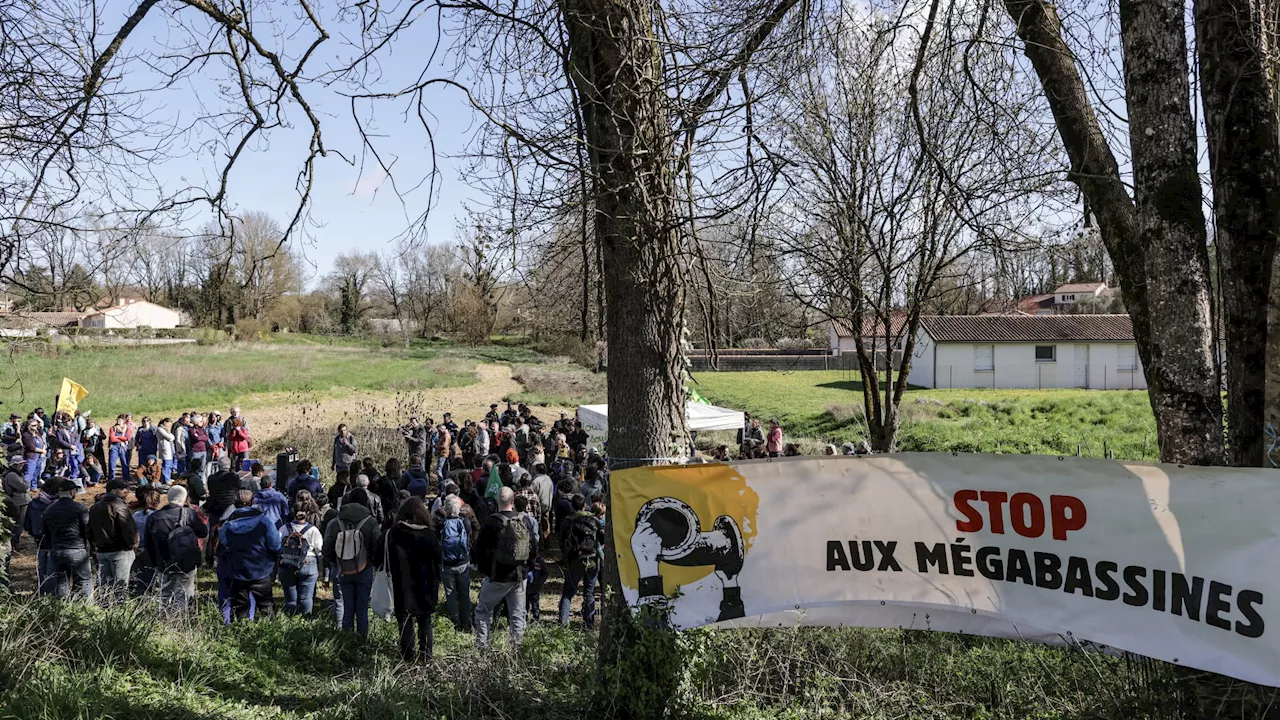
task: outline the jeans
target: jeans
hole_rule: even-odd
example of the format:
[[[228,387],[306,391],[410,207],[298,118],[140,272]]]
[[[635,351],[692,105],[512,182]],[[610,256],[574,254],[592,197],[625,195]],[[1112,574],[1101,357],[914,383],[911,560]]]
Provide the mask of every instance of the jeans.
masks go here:
[[[24,467],[24,476],[31,490],[36,490],[38,486],[40,476],[42,463],[40,461],[40,457],[37,457],[26,460]]]
[[[140,553],[135,556],[134,571],[131,588],[132,595],[136,597],[147,595],[157,587],[157,580],[159,576],[157,569],[145,563],[145,560]]]
[[[447,457],[437,457],[436,474],[441,484],[445,481],[447,469],[448,459]]]
[[[45,549],[41,549],[37,551],[37,568],[38,590],[39,594],[44,595],[51,595],[55,593],[56,587],[56,580],[52,560],[52,551]],[[37,537],[37,545],[40,541]]]
[[[297,569],[281,565],[279,572],[284,598],[283,612],[287,615],[299,615],[310,616],[312,612],[318,575],[317,563],[313,560],[307,560],[302,567]]]
[[[571,610],[571,600],[575,593],[580,581],[582,585],[583,597],[583,618],[586,629],[593,629],[595,618],[595,590],[599,574],[599,565],[583,568],[566,567],[563,588],[560,602],[559,613],[560,625],[568,626]]]
[[[371,564],[359,573],[340,576],[339,583],[343,608],[341,628],[347,631],[355,629],[361,636],[368,637],[369,611],[374,572]]]
[[[518,646],[522,640],[526,624],[526,610],[525,583],[523,579],[515,582],[495,582],[487,578],[483,581],[480,591],[476,611],[476,639],[478,647],[483,648],[487,647],[495,608],[505,600],[510,620],[510,638],[512,647]]]
[[[176,571],[164,572],[161,577],[160,599],[161,605],[173,605],[185,610],[195,599],[196,581],[196,570],[189,572]]]
[[[188,462],[186,456],[180,456],[175,459],[176,468],[177,472],[185,474],[187,472]]]
[[[67,463],[68,477],[72,479],[78,479],[80,476],[82,461],[82,457],[74,454],[70,454],[67,459]]]
[[[117,477],[116,471],[118,465],[122,466],[121,469],[124,476],[128,476],[129,470],[126,447],[122,443],[111,444],[108,457],[107,482]]]
[[[254,618],[269,617],[273,614],[274,607],[272,595],[273,585],[273,579],[270,575],[261,579],[249,581],[232,579],[231,584],[231,609],[235,620],[243,619],[251,616],[251,609],[256,603],[256,609],[253,613]]]
[[[54,595],[61,599],[67,599],[72,593],[87,600],[92,598],[93,590],[92,568],[89,551],[85,548],[50,550],[50,558],[55,584]]]
[[[429,659],[433,651],[433,631],[431,613],[425,613],[418,615],[401,614],[397,613],[396,618],[399,630],[399,646],[404,662],[412,662]],[[417,642],[415,649],[415,625]]]
[[[449,616],[457,629],[464,632],[471,632],[473,625],[473,613],[469,590],[471,573],[469,565],[464,564],[456,567],[443,567],[442,580],[444,588],[447,608]]]
[[[190,454],[188,462],[188,472],[191,472],[198,459],[200,466],[200,470],[202,477],[207,477],[207,462],[206,464],[207,453],[203,452],[194,452]]]
[[[127,595],[131,572],[136,555],[132,549],[118,552],[98,552],[98,579],[100,590],[106,603],[112,603],[124,599]]]
[[[161,466],[162,484],[169,485],[173,474],[177,466],[177,462],[171,459],[162,462]]]

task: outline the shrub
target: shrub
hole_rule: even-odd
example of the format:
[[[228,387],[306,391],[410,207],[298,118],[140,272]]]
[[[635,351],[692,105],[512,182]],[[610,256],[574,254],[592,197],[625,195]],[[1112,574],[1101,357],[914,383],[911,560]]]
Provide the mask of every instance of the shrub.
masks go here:
[[[812,342],[807,338],[782,338],[777,341],[776,346],[778,349],[791,351],[804,350],[808,349],[812,347]]]
[[[268,338],[270,333],[270,328],[266,323],[255,318],[240,318],[232,327],[232,331],[234,339],[241,342],[262,340]]]
[[[211,328],[196,328],[194,334],[198,346],[209,346],[223,344],[229,341],[228,333]]]

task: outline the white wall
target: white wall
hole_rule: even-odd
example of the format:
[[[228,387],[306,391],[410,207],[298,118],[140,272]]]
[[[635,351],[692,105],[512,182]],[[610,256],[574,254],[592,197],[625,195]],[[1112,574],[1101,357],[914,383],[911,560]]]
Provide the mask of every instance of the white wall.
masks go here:
[[[86,317],[82,322],[83,327],[120,329],[147,326],[154,328],[176,328],[182,319],[178,312],[151,303],[140,302],[108,308],[99,313]]]
[[[998,388],[1021,389],[1087,387],[1091,389],[1146,389],[1146,383],[1141,367],[1132,372],[1118,370],[1120,343],[1089,342],[1085,343],[993,343],[994,371],[974,371],[974,343],[942,343],[937,345],[935,366],[925,369],[924,364],[933,365],[934,352],[918,358],[910,379],[917,385],[940,388]],[[1056,360],[1052,362],[1035,362],[1035,347],[1047,344],[1056,344]],[[1084,372],[1076,374],[1076,344],[1088,346],[1088,362]]]
[[[916,343],[912,356],[908,380],[910,384],[926,387],[934,387],[935,378],[934,357],[935,345],[931,337],[922,329],[917,331]]]

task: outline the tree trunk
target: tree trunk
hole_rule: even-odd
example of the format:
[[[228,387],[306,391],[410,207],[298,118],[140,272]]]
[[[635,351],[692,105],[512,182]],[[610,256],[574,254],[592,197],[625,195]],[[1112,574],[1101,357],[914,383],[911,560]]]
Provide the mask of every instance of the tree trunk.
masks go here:
[[[1228,458],[1231,465],[1256,467],[1264,464],[1265,447],[1266,373],[1257,370],[1267,365],[1268,305],[1280,220],[1280,142],[1273,91],[1264,66],[1264,9],[1257,0],[1195,0],[1197,45],[1213,192],[1226,356]]]
[[[1207,254],[1196,177],[1181,11],[1177,2],[1127,1],[1121,7],[1137,205],[1130,198],[1119,175],[1119,167],[1098,122],[1054,8],[1043,0],[1004,0],[1043,88],[1070,162],[1069,178],[1081,188],[1111,257],[1132,322],[1137,347],[1147,378],[1163,461],[1214,465],[1222,460],[1221,408],[1212,353]]]
[[[571,73],[580,92],[580,102],[594,183],[594,231],[601,244],[609,355],[609,455],[616,468],[650,464],[684,450],[688,437],[684,408],[686,400],[681,344],[685,286],[679,255],[680,243],[674,209],[675,188],[672,143],[659,44],[654,32],[653,4],[644,0],[564,0],[563,14],[569,40]],[[605,566],[606,614],[626,613],[614,553],[607,553]],[[608,661],[616,652],[612,622],[605,621],[600,642],[601,659]]]
[[[1139,240],[1146,249],[1147,308],[1154,321],[1150,324],[1152,365],[1147,374],[1157,376],[1161,392],[1155,399],[1157,419],[1164,421],[1160,439],[1162,452],[1187,464],[1219,464],[1223,461],[1222,407],[1212,319],[1211,291],[1201,188],[1198,175],[1195,129],[1192,118],[1184,16],[1185,0],[1122,0],[1119,4]]]

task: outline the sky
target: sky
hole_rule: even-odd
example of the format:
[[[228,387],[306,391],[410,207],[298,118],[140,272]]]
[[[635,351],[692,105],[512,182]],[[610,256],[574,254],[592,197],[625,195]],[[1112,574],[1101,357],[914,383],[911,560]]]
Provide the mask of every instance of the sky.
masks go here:
[[[305,87],[307,101],[319,117],[325,146],[337,152],[317,161],[306,233],[294,247],[305,257],[312,285],[330,269],[337,254],[394,249],[396,241],[433,202],[434,206],[425,224],[426,242],[450,242],[467,203],[483,199],[459,177],[468,160],[460,156],[479,122],[462,92],[443,86],[427,90],[429,121],[435,134],[435,159],[441,172],[434,198],[423,187],[399,197],[386,173],[369,156],[362,156],[362,142],[343,85],[327,85],[315,77]],[[305,157],[311,126],[295,105],[286,115],[292,127],[272,130],[265,140],[253,144],[239,160],[229,182],[229,196],[236,211],[264,211],[285,225],[298,205],[297,176]],[[404,118],[401,106],[381,105],[377,111],[362,115],[396,181],[406,192],[422,178],[433,159],[427,135],[416,118]],[[186,122],[226,108],[218,89],[233,89],[222,70],[191,75],[173,87],[146,94],[148,117],[157,125]],[[225,150],[211,151],[201,143],[218,134],[208,130],[187,139],[173,157],[149,169],[164,186],[215,186]],[[424,68],[422,48],[435,41],[435,26],[411,27],[379,65],[383,90],[414,77]],[[131,53],[148,53],[177,46],[185,36],[168,15],[152,12],[129,39]],[[351,52],[343,37],[350,37],[354,26],[331,17],[324,22],[332,37],[307,65],[317,75]],[[119,63],[122,88],[153,88],[155,77],[142,62]],[[305,38],[294,18],[276,19],[288,38],[278,41],[286,54],[297,52]],[[103,28],[115,28],[133,4],[108,0],[106,8],[118,14],[103,21]],[[432,66],[433,73],[445,77],[454,66],[453,60],[443,52]],[[210,216],[195,215],[185,221],[191,228],[203,224]],[[289,7],[289,2],[270,7]]]

